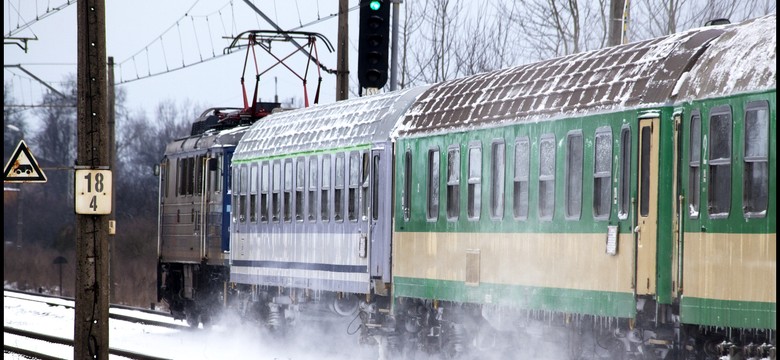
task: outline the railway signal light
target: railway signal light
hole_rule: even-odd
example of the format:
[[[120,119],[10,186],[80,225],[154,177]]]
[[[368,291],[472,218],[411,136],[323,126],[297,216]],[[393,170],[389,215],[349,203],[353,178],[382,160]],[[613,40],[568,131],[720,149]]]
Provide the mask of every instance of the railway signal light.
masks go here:
[[[366,88],[380,88],[384,86],[388,78],[389,29],[390,17],[390,0],[360,0],[360,18],[358,64],[358,78],[360,86]]]

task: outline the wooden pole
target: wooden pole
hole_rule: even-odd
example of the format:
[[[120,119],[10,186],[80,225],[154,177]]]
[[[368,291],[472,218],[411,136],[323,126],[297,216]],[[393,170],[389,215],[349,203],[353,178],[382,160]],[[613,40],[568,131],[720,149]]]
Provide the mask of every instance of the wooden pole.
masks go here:
[[[107,127],[105,12],[104,0],[85,0],[77,2],[77,152],[76,169],[107,169],[109,165],[109,145]],[[77,214],[77,251],[74,329],[74,359],[108,359],[109,328],[108,323],[109,288],[108,277],[108,216]]]
[[[348,99],[349,89],[349,70],[348,53],[349,49],[348,36],[348,0],[339,0],[337,44],[337,68],[336,91],[336,100],[339,101]]]

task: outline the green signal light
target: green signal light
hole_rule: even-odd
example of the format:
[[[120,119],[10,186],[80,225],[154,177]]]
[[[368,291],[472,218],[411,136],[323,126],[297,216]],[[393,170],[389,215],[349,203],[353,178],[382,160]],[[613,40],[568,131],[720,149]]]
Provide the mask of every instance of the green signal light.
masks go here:
[[[370,1],[369,6],[370,9],[376,11],[377,9],[378,11],[381,6],[381,2],[377,0],[372,0],[374,1]]]

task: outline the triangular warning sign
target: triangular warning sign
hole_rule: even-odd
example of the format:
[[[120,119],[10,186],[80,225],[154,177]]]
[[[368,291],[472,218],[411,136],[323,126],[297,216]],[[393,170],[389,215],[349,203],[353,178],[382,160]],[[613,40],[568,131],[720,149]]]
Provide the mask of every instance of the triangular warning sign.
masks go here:
[[[9,160],[4,169],[4,182],[37,182],[42,183],[47,181],[46,177],[34,157],[25,143],[24,140],[21,140]]]

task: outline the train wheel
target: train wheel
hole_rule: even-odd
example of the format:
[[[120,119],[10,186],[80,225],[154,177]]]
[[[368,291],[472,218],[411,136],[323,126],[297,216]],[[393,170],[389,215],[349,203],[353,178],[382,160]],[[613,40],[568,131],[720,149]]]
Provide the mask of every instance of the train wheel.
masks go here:
[[[186,320],[187,320],[188,325],[192,328],[198,328],[199,324],[198,317],[195,315],[188,315]]]
[[[201,315],[200,320],[203,325],[203,328],[206,329],[211,327],[212,325],[212,319],[210,315],[204,314],[205,315]]]

